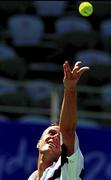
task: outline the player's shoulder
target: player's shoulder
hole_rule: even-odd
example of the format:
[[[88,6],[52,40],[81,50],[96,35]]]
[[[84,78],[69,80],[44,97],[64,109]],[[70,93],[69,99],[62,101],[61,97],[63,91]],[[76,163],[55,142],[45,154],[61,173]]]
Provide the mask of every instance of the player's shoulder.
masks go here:
[[[28,180],[35,180],[35,178],[37,175],[37,171],[35,171],[29,176]]]

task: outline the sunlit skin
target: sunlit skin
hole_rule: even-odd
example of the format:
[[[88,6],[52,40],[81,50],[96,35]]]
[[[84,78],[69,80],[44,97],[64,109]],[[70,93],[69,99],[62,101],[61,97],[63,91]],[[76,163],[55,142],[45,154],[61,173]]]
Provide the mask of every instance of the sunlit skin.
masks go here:
[[[36,180],[40,180],[40,179],[42,176],[45,169],[52,165],[54,161],[57,161],[61,154],[60,149],[60,133],[61,131],[63,143],[65,144],[67,151],[67,155],[70,156],[74,151],[74,143],[75,139],[74,137],[74,133],[76,130],[76,125],[77,117],[76,112],[77,114],[76,95],[76,85],[78,81],[82,74],[88,70],[89,70],[89,67],[81,67],[81,61],[76,62],[73,68],[71,69],[69,65],[68,61],[65,61],[64,65],[63,63],[64,77],[63,81],[64,83],[64,94],[63,101],[60,113],[60,118],[59,126],[51,126],[44,131],[38,143],[38,147],[39,153],[38,162],[37,167],[38,165],[38,173],[36,178],[34,179]]]
[[[38,167],[38,175],[35,180],[39,180],[41,176],[41,175],[46,168],[52,165],[54,161],[57,161],[61,153],[60,150],[60,130],[59,126],[51,126],[47,128],[43,133],[39,141],[37,146],[39,150]]]
[[[54,161],[56,161],[60,155],[60,130],[59,126],[51,126],[47,128],[43,133],[41,138],[38,143],[39,152],[52,158],[51,159],[53,158]]]

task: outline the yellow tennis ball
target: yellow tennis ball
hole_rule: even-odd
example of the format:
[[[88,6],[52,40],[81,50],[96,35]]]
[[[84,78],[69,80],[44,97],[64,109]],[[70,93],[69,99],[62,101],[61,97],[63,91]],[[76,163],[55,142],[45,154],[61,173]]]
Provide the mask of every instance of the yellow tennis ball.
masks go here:
[[[90,16],[93,12],[93,7],[91,3],[89,2],[82,2],[79,6],[79,13],[83,16]]]

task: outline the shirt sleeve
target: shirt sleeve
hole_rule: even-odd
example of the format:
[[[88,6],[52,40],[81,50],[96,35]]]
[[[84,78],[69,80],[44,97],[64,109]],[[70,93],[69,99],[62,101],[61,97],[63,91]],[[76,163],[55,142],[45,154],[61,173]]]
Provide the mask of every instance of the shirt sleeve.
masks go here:
[[[34,171],[30,176],[28,179],[29,180],[35,180],[36,174],[37,176],[37,171]]]
[[[78,180],[82,170],[83,170],[84,166],[84,163],[83,156],[79,147],[79,141],[76,133],[75,135],[75,141],[74,148],[74,152],[71,156],[67,156],[66,148],[62,141],[62,134],[61,137],[61,179],[59,180],[67,179],[65,180],[69,180],[68,179],[70,176],[70,180],[74,180],[74,179]]]
[[[77,134],[75,132],[75,137],[74,150],[74,154],[76,152],[79,147],[79,142]],[[63,145],[62,134],[60,132],[60,139],[61,149],[61,153],[62,151]]]

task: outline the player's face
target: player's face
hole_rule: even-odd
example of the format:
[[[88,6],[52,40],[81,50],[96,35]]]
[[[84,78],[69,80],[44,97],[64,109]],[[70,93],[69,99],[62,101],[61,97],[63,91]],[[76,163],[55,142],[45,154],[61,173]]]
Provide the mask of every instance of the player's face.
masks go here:
[[[40,152],[43,153],[50,153],[50,155],[54,156],[56,160],[60,155],[60,131],[59,126],[51,126],[49,127],[44,131],[40,140],[39,139],[38,147]]]

